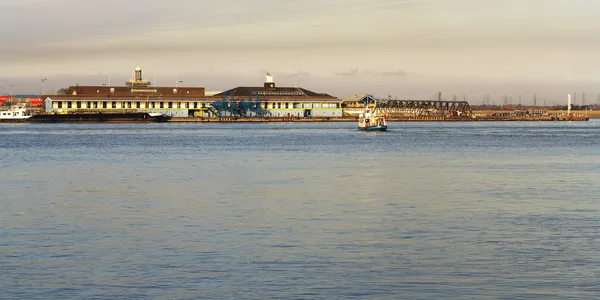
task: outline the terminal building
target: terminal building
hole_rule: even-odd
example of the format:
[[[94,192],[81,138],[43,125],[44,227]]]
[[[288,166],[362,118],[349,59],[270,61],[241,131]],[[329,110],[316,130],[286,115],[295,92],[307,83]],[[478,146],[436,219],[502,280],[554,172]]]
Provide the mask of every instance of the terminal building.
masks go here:
[[[46,112],[96,111],[118,112],[131,111],[142,111],[163,113],[170,116],[185,117],[196,111],[202,111],[202,106],[206,107],[205,92],[204,87],[154,87],[151,82],[142,77],[142,68],[135,68],[134,77],[127,81],[124,86],[79,86],[70,86],[65,95],[44,95]]]
[[[312,117],[342,117],[341,100],[328,94],[314,92],[298,87],[277,87],[271,75],[267,74],[264,85],[255,87],[237,87],[223,92],[207,94],[204,87],[157,87],[142,77],[142,69],[138,67],[135,71],[134,76],[122,86],[70,86],[65,94],[57,95],[44,95],[44,102],[46,111],[60,113],[91,111],[119,112],[136,111],[163,113],[170,116],[179,117],[197,116],[206,117]]]
[[[223,99],[252,99],[261,103],[261,108],[265,110],[269,116],[276,117],[341,117],[342,113],[341,100],[325,93],[318,93],[299,87],[277,87],[271,75],[267,73],[265,82],[262,87],[237,87],[215,95],[215,97],[223,97]]]

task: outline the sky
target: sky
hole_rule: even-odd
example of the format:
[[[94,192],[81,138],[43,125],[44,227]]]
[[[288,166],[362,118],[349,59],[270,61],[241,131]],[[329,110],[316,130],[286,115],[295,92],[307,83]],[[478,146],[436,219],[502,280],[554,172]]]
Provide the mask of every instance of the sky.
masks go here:
[[[124,83],[137,65],[143,68],[145,77],[159,85],[173,85],[180,80],[189,86],[204,86],[208,90],[222,90],[241,85],[262,85],[266,71],[272,73],[278,85],[299,86],[341,97],[354,93],[371,93],[382,96],[425,99],[442,92],[449,98],[454,94],[480,102],[486,92],[497,98],[506,94],[531,100],[533,92],[554,102],[569,92],[588,93],[595,101],[600,89],[600,1],[594,0],[314,0],[292,1],[270,0],[144,0],[0,0],[0,17],[5,25],[0,30],[0,94],[38,92],[78,84]]]

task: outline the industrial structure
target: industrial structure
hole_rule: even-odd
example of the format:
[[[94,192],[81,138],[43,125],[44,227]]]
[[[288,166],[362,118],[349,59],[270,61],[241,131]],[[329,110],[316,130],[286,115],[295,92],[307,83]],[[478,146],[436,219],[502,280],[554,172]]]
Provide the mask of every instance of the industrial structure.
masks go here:
[[[355,94],[347,97],[342,100],[342,105],[344,108],[344,114],[348,116],[358,116],[367,104],[376,105],[378,110],[386,114],[391,117],[404,117],[408,116],[413,117],[433,116],[437,117],[460,116],[469,116],[473,114],[468,101],[417,100],[403,100],[377,99],[369,94]]]
[[[269,106],[260,100],[257,92],[249,96],[248,101],[244,98],[235,98],[232,94],[222,93],[222,100],[218,101],[212,102],[208,110],[213,113],[214,116],[221,118],[242,118],[261,117],[265,117],[269,115],[269,113],[264,107]],[[252,99],[254,95],[256,98]]]

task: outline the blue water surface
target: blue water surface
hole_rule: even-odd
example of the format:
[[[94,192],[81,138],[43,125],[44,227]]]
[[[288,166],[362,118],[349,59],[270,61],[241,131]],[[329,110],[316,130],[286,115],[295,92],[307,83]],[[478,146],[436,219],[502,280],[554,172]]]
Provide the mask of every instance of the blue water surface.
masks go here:
[[[390,123],[389,132],[358,132],[354,123],[154,124],[0,124],[0,299],[590,299],[600,297],[600,119],[587,122]]]

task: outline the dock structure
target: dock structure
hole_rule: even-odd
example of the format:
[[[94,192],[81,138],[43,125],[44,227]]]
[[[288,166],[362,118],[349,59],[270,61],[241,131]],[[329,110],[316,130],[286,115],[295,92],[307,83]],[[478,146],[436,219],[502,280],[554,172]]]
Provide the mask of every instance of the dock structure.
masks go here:
[[[360,114],[366,105],[372,106],[376,106],[378,110],[386,114],[391,117],[434,117],[457,116],[472,116],[472,109],[467,101],[453,101],[431,100],[402,100],[378,99],[369,94],[354,94],[343,99],[342,103],[345,115],[350,116],[354,116]]]
[[[222,93],[223,98],[219,101],[212,102],[210,106],[209,111],[215,116],[219,118],[241,118],[264,117],[268,115],[268,111],[264,107],[268,106],[266,103],[262,104],[258,93],[255,92],[251,94],[249,99],[239,98],[236,99],[232,94]]]
[[[460,116],[468,116],[472,115],[472,109],[467,101],[443,101],[435,100],[437,101],[427,100],[386,100],[378,104],[378,108],[383,112],[391,116],[407,114],[408,113],[417,116],[437,116],[441,115]]]

